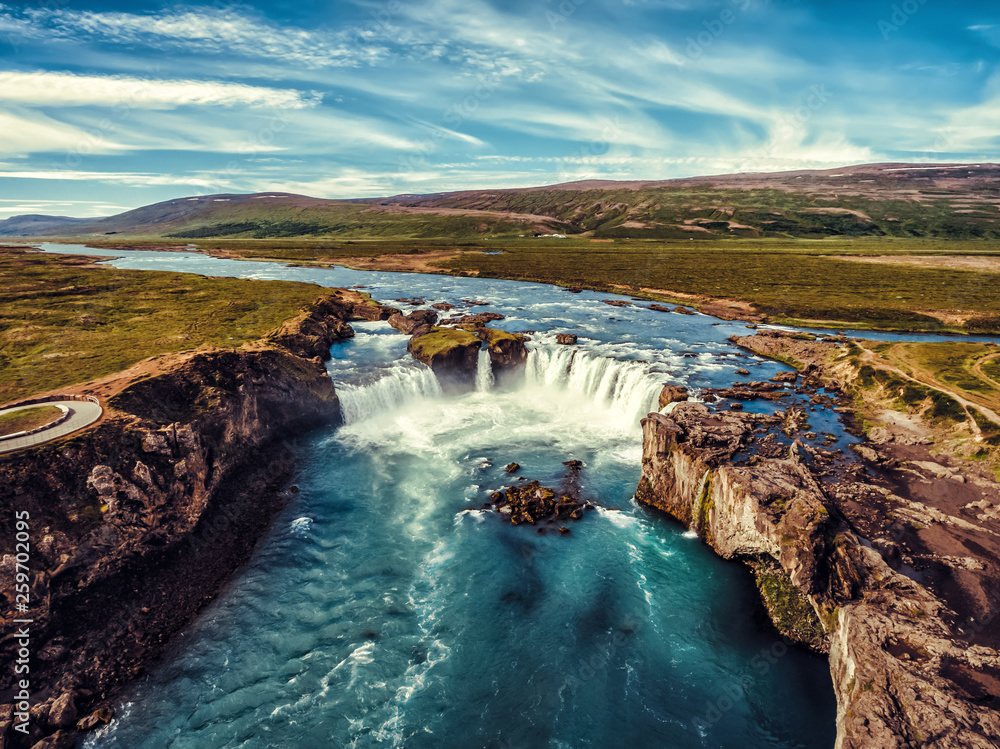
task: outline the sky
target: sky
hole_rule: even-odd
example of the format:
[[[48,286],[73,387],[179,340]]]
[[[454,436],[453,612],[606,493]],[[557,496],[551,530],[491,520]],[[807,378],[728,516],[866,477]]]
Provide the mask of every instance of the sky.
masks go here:
[[[960,0],[364,0],[189,4],[41,0],[0,5],[0,217],[29,213],[96,217],[175,197],[214,193],[284,191],[332,199],[553,184],[582,179],[652,179],[888,162],[1000,162],[1000,3]]]

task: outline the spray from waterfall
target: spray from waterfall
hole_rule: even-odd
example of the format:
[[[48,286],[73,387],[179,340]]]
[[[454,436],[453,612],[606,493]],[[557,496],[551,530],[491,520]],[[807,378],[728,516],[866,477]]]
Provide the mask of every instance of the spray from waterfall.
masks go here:
[[[656,410],[657,400],[663,385],[662,380],[644,363],[611,359],[569,347],[539,347],[530,351],[526,364],[525,377],[527,386],[567,390],[613,410],[631,423],[636,423],[650,412]]]
[[[487,349],[484,348],[479,350],[477,365],[475,388],[477,392],[487,392],[493,388],[495,381],[490,355]]]
[[[336,387],[340,398],[344,421],[348,425],[357,423],[415,400],[440,397],[442,393],[441,387],[434,373],[426,366],[408,362],[399,364],[389,369],[384,376],[368,384],[360,385],[343,384]]]

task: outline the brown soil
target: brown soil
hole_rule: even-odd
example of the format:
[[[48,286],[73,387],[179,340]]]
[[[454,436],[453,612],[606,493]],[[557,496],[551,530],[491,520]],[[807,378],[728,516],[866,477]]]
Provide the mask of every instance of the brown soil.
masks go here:
[[[1000,273],[1000,256],[921,256],[905,255],[883,256],[842,256],[835,256],[838,260],[875,264],[899,265],[958,270],[968,270],[984,272]]]
[[[448,270],[436,264],[459,257],[462,252],[455,250],[442,250],[416,254],[387,254],[371,257],[321,258],[320,262],[333,265],[339,265],[356,270],[371,270],[441,274],[447,274]],[[479,273],[473,270],[474,275]]]

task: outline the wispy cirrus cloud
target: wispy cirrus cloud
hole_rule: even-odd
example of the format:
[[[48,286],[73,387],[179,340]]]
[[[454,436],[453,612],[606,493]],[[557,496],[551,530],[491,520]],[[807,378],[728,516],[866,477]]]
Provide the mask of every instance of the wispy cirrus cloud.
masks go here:
[[[286,64],[313,68],[358,66],[376,61],[386,54],[385,46],[366,40],[369,35],[361,28],[338,31],[325,29],[294,29],[283,27],[231,8],[197,8],[169,10],[158,13],[94,12],[55,7],[26,8],[19,12],[4,7],[0,17],[0,30],[10,34],[22,34],[29,39],[101,42],[113,44],[142,46],[146,48],[278,60]]]
[[[87,75],[56,71],[19,72],[0,72],[0,101],[38,107],[69,107],[95,105],[167,109],[185,106],[264,107],[282,109],[301,109],[315,106],[321,99],[320,94],[222,81],[171,80],[113,75],[109,76]]]

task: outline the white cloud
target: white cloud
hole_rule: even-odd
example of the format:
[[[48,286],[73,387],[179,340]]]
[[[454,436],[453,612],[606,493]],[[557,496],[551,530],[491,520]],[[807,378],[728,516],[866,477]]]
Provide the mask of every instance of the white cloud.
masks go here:
[[[0,131],[4,134],[0,141],[0,154],[15,155],[43,152],[76,151],[85,147],[90,153],[104,153],[128,150],[128,146],[103,134],[95,134],[78,127],[54,120],[36,112],[28,112],[0,111]]]
[[[188,176],[151,173],[111,172],[88,171],[68,169],[51,169],[47,170],[0,170],[0,179],[33,179],[67,181],[93,181],[136,186],[168,186],[217,187],[223,183],[207,176]]]
[[[130,209],[130,207],[123,206],[97,201],[23,200],[0,200],[0,220],[18,215],[33,214],[58,215],[85,218],[113,215]]]
[[[88,105],[166,109],[184,106],[241,106],[277,109],[299,109],[316,106],[319,96],[288,89],[281,89],[218,81],[162,80],[124,76],[79,75],[66,72],[28,72],[0,71],[0,100],[33,106],[84,106]]]
[[[32,21],[31,35],[74,40],[96,40],[118,44],[143,46],[160,49],[182,49],[186,51],[278,60],[295,65],[317,68],[324,67],[355,66],[377,60],[385,54],[384,46],[364,41],[364,28],[336,32],[322,29],[308,30],[277,26],[232,9],[209,9],[163,11],[156,14],[80,11],[55,8],[26,9],[23,14]],[[21,20],[8,13],[0,17],[0,23],[14,24]]]

